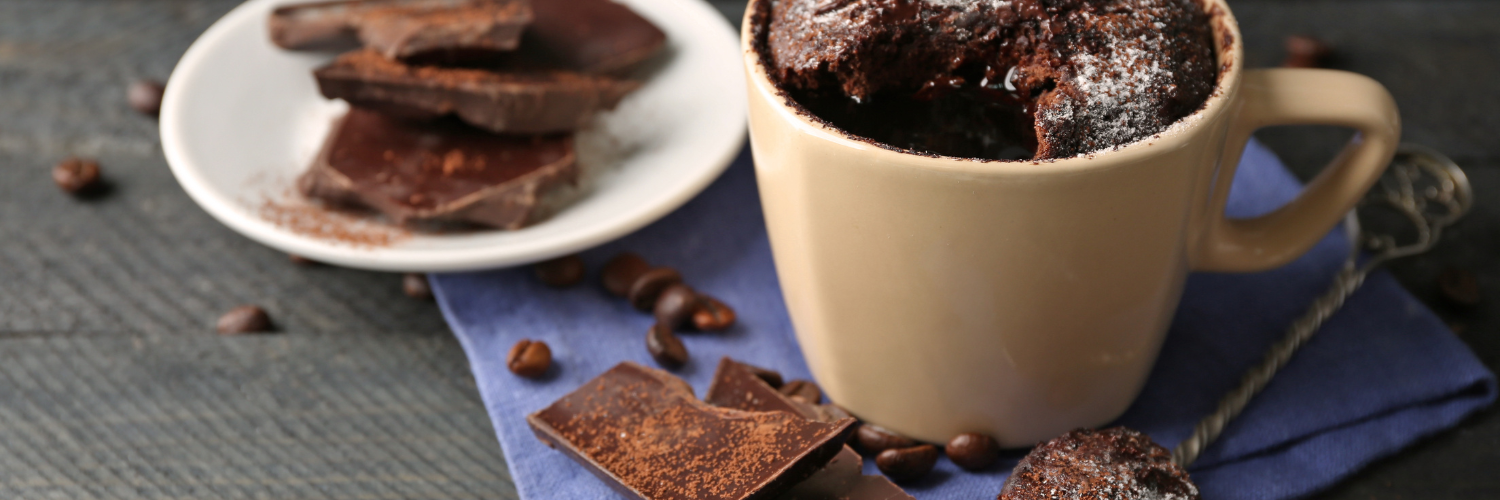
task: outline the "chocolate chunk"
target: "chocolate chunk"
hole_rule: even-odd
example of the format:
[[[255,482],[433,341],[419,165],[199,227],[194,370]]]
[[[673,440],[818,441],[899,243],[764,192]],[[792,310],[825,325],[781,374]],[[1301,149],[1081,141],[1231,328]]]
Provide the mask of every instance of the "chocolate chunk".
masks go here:
[[[658,323],[674,328],[685,324],[699,308],[699,295],[690,287],[681,283],[676,283],[668,286],[658,297],[654,306],[653,313]]]
[[[428,123],[411,122],[355,108],[336,124],[312,167],[297,182],[302,194],[336,203],[367,206],[380,211],[399,222],[419,220],[443,220],[464,221],[506,229],[518,229],[544,217],[548,200],[560,189],[574,182],[578,174],[571,135],[528,137],[496,136],[450,120]]]
[[[1003,487],[999,500],[1048,500],[1056,498],[1117,498],[1122,500],[1168,498],[1187,500],[1199,500],[1200,493],[1185,471],[1171,461],[1170,452],[1139,432],[1123,427],[1101,430],[1075,430],[1037,446],[1019,462]]]
[[[806,380],[792,380],[778,390],[792,399],[799,399],[810,404],[817,404],[821,402],[822,394],[820,388],[813,382]]]
[[[747,411],[781,411],[797,415],[810,420],[821,420],[822,415],[812,405],[794,400],[779,391],[768,382],[764,374],[774,372],[735,361],[728,357],[722,357],[704,399],[707,403],[717,406]],[[775,379],[780,380],[780,375],[775,373]]]
[[[858,428],[856,442],[867,453],[877,454],[888,449],[910,447],[918,444],[913,440],[899,435],[874,425],[867,423]]]
[[[777,411],[794,414],[810,420],[833,422],[850,420],[849,415],[833,405],[815,407],[792,399],[774,389],[781,382],[781,375],[774,371],[743,363],[724,356],[720,361],[704,401],[717,406],[747,411]],[[907,499],[912,498],[883,476],[862,476],[862,459],[846,445],[839,454],[822,469],[781,497],[790,500],[858,500],[871,499],[884,500]]]
[[[70,157],[55,165],[52,171],[52,177],[56,185],[66,193],[77,195],[86,194],[97,189],[100,184],[101,173],[98,163],[91,159]]]
[[[617,255],[608,261],[601,272],[601,280],[604,287],[609,293],[621,297],[628,297],[630,288],[640,276],[651,269],[650,264],[637,254],[629,252],[624,252]]]
[[[958,466],[971,471],[978,471],[990,468],[999,458],[1001,449],[997,442],[989,436],[976,433],[966,433],[953,437],[944,448],[946,455]]]
[[[506,363],[508,369],[514,374],[525,377],[534,378],[544,375],[551,366],[552,358],[550,348],[545,342],[524,339],[514,344],[508,353]]]
[[[914,500],[912,496],[883,476],[862,474],[863,461],[859,454],[846,446],[827,465],[780,497],[781,500]]]
[[[626,94],[640,86],[637,82],[556,70],[501,72],[479,69],[408,65],[388,59],[373,51],[365,50],[344,54],[331,63],[314,71],[322,95],[329,98],[341,98],[352,104],[414,119],[433,118],[451,114],[472,125],[497,133],[546,133],[570,131],[583,127],[596,112],[614,108]]]
[[[670,286],[681,282],[682,278],[679,272],[671,268],[662,267],[650,270],[638,277],[629,289],[628,298],[636,309],[649,312],[654,310],[655,304],[661,293]]]
[[[722,331],[732,326],[736,320],[736,313],[732,308],[715,298],[705,294],[700,294],[699,308],[692,315],[693,326],[700,331]]]
[[[410,297],[423,300],[432,300],[434,296],[426,275],[419,273],[408,273],[403,276],[403,292]]]
[[[644,61],[665,46],[666,35],[653,24],[624,5],[608,0],[539,0],[533,4],[534,18],[522,38],[520,50],[514,55],[520,59],[511,64],[551,67],[589,73],[604,73],[621,71]]]
[[[388,58],[407,58],[436,51],[461,50],[509,51],[517,47],[524,29],[532,18],[531,4],[524,0],[354,0],[307,3],[280,7],[274,10],[268,24],[273,42],[282,48],[309,50],[351,48],[360,42]]]
[[[876,458],[876,463],[879,470],[892,480],[898,482],[907,482],[916,480],[926,476],[935,466],[939,453],[938,449],[932,445],[919,445],[910,447],[888,449],[879,453]]]
[[[573,286],[582,281],[586,272],[586,267],[582,259],[576,255],[570,255],[538,263],[534,267],[534,273],[540,281],[549,286],[559,288]]]
[[[233,335],[238,334],[269,331],[271,327],[269,315],[260,307],[253,305],[243,305],[233,309],[219,318],[215,326],[220,335]]]
[[[162,83],[152,80],[142,80],[132,83],[127,89],[127,101],[132,108],[139,113],[148,116],[155,117],[159,115],[161,105],[165,89]]]
[[[1453,305],[1464,307],[1472,307],[1481,303],[1482,299],[1480,284],[1474,273],[1463,269],[1455,268],[1447,268],[1442,271],[1438,278],[1438,286],[1442,297]]]
[[[720,499],[774,498],[817,471],[837,454],[852,430],[852,419],[832,423],[816,422],[781,412],[747,412],[710,406],[696,399],[687,383],[665,372],[627,362],[619,364],[548,407],[526,418],[539,440],[567,455],[626,498],[643,500],[696,499],[708,495]]]
[[[689,354],[681,340],[675,335],[670,327],[657,322],[651,327],[646,338],[647,350],[658,364],[671,369],[679,368],[687,363],[689,359]]]

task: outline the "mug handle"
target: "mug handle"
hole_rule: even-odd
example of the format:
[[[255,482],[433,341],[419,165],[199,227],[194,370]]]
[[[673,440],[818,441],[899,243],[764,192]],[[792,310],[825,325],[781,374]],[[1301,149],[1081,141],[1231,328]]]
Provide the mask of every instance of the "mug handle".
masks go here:
[[[1315,245],[1358,201],[1378,179],[1392,159],[1400,137],[1400,119],[1393,99],[1385,88],[1370,77],[1343,71],[1312,69],[1264,69],[1245,72],[1237,114],[1228,131],[1227,144],[1219,165],[1227,166],[1216,175],[1207,230],[1200,241],[1192,267],[1196,271],[1225,272],[1250,272],[1275,268],[1294,260]],[[1350,127],[1359,131],[1333,161],[1293,201],[1270,213],[1250,219],[1230,219],[1223,214],[1235,170],[1251,133],[1268,125],[1320,124]]]

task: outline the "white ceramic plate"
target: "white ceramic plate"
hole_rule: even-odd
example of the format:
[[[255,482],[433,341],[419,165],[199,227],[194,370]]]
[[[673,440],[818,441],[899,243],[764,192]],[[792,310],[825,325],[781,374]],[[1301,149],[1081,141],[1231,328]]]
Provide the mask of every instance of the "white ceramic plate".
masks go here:
[[[348,107],[341,102],[321,97],[310,71],[332,58],[331,54],[282,51],[270,44],[265,23],[271,7],[289,0],[252,0],[230,12],[206,31],[186,52],[171,76],[161,111],[160,130],[166,158],[182,187],[205,210],[232,229],[268,246],[330,264],[389,271],[455,271],[520,265],[571,253],[621,237],[669,213],[706,187],[724,170],[742,145],[745,131],[744,79],[736,33],[717,11],[701,0],[620,0],[668,33],[667,54],[643,86],[579,137],[581,162],[595,174],[584,196],[543,222],[517,231],[487,230],[455,233],[399,235],[395,244],[361,245],[316,237],[270,220],[265,207],[298,202],[292,182],[310,163],[332,121]],[[609,152],[590,155],[583,150],[588,143]]]

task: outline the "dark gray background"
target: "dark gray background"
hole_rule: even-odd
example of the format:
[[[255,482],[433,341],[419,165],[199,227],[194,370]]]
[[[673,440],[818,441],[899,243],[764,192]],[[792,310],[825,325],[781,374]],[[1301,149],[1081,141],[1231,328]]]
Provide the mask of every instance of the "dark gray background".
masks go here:
[[[280,253],[255,244],[216,223],[189,200],[172,179],[159,150],[155,121],[133,114],[124,103],[124,87],[138,77],[164,78],[194,37],[237,2],[200,0],[0,0],[0,498],[511,498],[515,493],[462,355],[433,304],[404,297],[398,275],[292,264]],[[1349,1],[1307,2],[1235,1],[1252,66],[1276,65],[1283,35],[1300,32],[1326,38],[1339,52],[1335,66],[1372,76],[1390,88],[1401,106],[1408,140],[1438,148],[1462,164],[1477,189],[1476,212],[1452,230],[1434,253],[1393,266],[1404,284],[1451,322],[1491,369],[1500,365],[1494,293],[1477,310],[1453,310],[1437,302],[1433,278],[1447,265],[1473,269],[1487,288],[1500,287],[1500,204],[1500,146],[1493,137],[1500,129],[1500,4],[1481,1]],[[1368,469],[1320,498],[1357,499],[1500,497],[1500,412],[1491,409]],[[1260,133],[1304,179],[1316,171],[1348,133],[1304,126]],[[113,190],[95,201],[79,202],[57,192],[49,177],[50,166],[69,154],[99,157]],[[212,333],[217,315],[240,303],[259,303],[271,311],[281,331],[273,335],[226,338]],[[743,2],[727,0],[714,3],[736,22]]]

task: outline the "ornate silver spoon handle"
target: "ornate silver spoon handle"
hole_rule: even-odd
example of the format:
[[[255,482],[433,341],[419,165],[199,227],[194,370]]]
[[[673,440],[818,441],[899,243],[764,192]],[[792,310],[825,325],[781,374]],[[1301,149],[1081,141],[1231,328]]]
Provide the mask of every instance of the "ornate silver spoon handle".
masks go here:
[[[1284,338],[1272,346],[1262,362],[1245,373],[1239,386],[1223,398],[1214,412],[1198,423],[1192,434],[1173,450],[1173,461],[1185,468],[1195,461],[1206,447],[1218,438],[1224,429],[1269,382],[1272,378],[1364,282],[1374,268],[1392,259],[1422,253],[1434,246],[1442,230],[1466,213],[1472,204],[1472,190],[1463,172],[1445,156],[1420,146],[1402,144],[1391,167],[1362,205],[1386,207],[1400,213],[1415,227],[1416,240],[1399,245],[1395,236],[1388,234],[1362,234],[1356,213],[1351,211],[1344,226],[1351,237],[1351,253],[1330,289],[1315,301],[1307,312],[1292,324]],[[1358,264],[1361,235],[1366,246],[1377,253],[1363,264]]]

